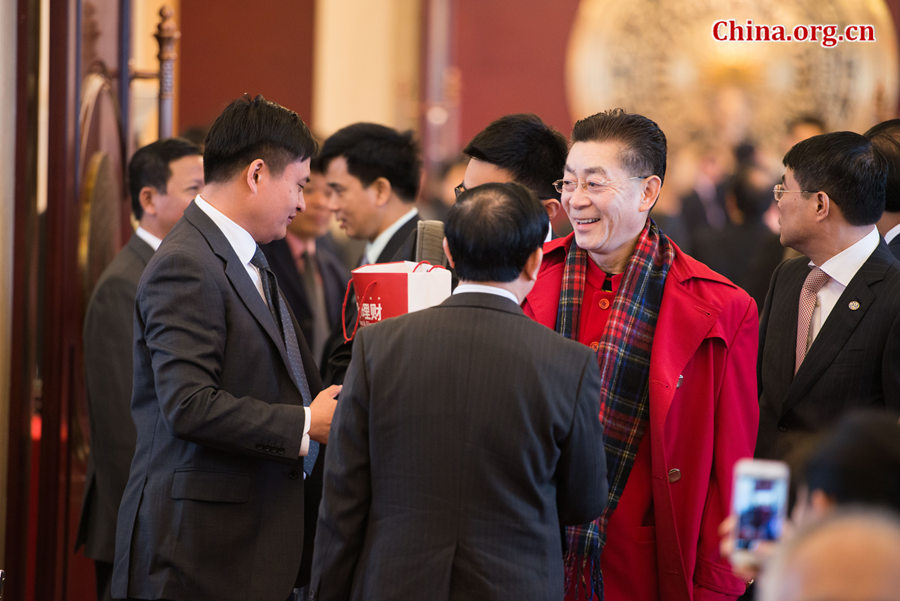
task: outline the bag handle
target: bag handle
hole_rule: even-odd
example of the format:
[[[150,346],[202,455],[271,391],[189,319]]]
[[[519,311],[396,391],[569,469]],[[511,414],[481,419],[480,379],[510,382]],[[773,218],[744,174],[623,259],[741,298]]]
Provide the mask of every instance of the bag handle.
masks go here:
[[[415,273],[418,268],[423,265],[429,265],[429,269],[426,270],[426,272],[430,272],[437,268],[445,269],[441,266],[437,265],[432,265],[428,260],[424,260],[417,263],[412,270],[412,273]]]
[[[346,309],[350,291],[353,284],[352,276],[348,281],[342,306],[341,320],[342,326],[342,331],[345,343],[351,341],[354,337],[358,329],[361,316],[359,308],[359,302],[357,296],[357,314],[353,330],[350,336],[347,336],[346,315]],[[376,282],[373,279],[366,287],[363,294],[363,298],[365,298],[369,290]]]

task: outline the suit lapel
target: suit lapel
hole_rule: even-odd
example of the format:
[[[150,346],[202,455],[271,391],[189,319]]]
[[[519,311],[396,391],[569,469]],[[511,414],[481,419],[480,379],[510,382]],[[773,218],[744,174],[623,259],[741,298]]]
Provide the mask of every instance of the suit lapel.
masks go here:
[[[883,241],[851,280],[829,315],[809,349],[807,355],[793,379],[784,403],[785,410],[800,401],[809,389],[830,366],[864,317],[874,301],[876,296],[873,289],[883,278],[890,261],[890,253]],[[796,335],[796,323],[793,329]]]
[[[282,337],[266,304],[231,245],[213,221],[192,201],[183,215],[200,233],[206,239],[212,250],[224,262],[224,272],[236,293],[250,313],[267,334],[275,345],[288,372],[292,373]],[[295,382],[299,391],[301,387]]]
[[[415,215],[395,232],[386,245],[384,249],[380,254],[376,262],[380,263],[407,260],[413,260],[415,256],[400,256],[400,250],[406,250],[405,245],[412,235],[413,232],[417,230],[417,224],[420,219],[418,215]],[[410,255],[406,251],[403,255]]]

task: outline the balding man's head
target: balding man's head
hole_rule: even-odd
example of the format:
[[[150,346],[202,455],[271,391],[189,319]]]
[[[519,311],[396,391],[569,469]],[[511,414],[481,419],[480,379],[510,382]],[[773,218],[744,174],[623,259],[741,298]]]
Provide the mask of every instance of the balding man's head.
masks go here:
[[[895,515],[858,509],[838,513],[815,524],[784,544],[772,559],[766,569],[760,584],[760,601],[895,601],[900,598],[900,521]]]

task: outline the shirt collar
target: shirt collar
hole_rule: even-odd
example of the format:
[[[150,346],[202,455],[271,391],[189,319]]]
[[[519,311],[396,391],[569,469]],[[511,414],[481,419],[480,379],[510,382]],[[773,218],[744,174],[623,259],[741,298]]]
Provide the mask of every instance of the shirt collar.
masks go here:
[[[900,234],[900,223],[886,232],[884,236],[886,243],[889,243]]]
[[[489,285],[472,283],[468,283],[464,284],[459,284],[452,293],[453,295],[467,293],[482,293],[491,294],[507,298],[511,300],[517,305],[519,305],[519,301],[513,293],[505,289]]]
[[[150,246],[155,252],[159,247],[163,239],[161,239],[139,226],[135,229],[135,234]]]
[[[401,227],[416,216],[417,212],[417,208],[412,208],[411,210],[399,218],[390,226],[378,235],[373,241],[366,244],[364,256],[366,263],[375,263],[392,237]]]
[[[873,224],[871,231],[854,244],[827,260],[819,267],[830,277],[845,287],[877,247],[880,241],[880,235]],[[810,261],[810,266],[814,266],[814,262]]]
[[[198,195],[194,200],[195,204],[214,222],[228,241],[243,264],[249,264],[256,251],[257,243],[248,232]]]

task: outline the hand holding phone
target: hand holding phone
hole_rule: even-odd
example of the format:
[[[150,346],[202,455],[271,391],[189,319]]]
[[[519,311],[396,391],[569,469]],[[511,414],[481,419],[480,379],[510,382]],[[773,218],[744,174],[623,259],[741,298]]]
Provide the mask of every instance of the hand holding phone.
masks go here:
[[[785,462],[750,459],[743,459],[735,463],[732,511],[734,518],[734,544],[730,559],[735,566],[751,566],[759,563],[757,548],[761,545],[775,542],[781,538],[787,511],[789,470]]]

